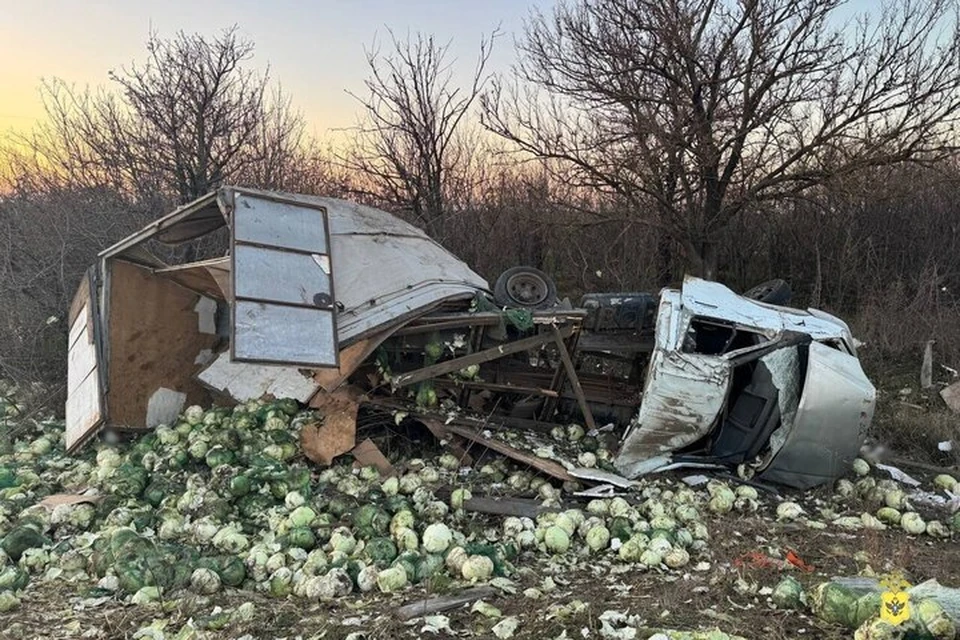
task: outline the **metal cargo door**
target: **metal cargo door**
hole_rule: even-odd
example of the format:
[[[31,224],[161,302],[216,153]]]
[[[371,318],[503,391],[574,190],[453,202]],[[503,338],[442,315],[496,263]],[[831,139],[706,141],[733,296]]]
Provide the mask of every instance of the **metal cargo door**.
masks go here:
[[[65,408],[66,421],[65,436],[67,452],[73,452],[91,437],[104,422],[104,411],[103,385],[101,379],[101,354],[102,342],[96,282],[96,266],[92,266],[87,272],[76,292],[69,314],[67,398]]]
[[[235,195],[232,217],[231,270],[233,281],[231,355],[233,361],[284,365],[308,368],[338,367],[339,353],[336,328],[336,311],[327,216],[325,208],[255,196],[237,191]]]

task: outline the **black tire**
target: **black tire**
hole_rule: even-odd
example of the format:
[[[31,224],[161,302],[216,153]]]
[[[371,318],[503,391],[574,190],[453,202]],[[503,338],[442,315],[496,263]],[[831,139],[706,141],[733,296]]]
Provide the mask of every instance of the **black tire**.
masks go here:
[[[520,266],[511,268],[503,272],[496,281],[494,288],[494,299],[498,305],[508,307],[516,307],[530,309],[544,309],[555,305],[557,301],[557,290],[556,285],[548,275],[536,268]]]
[[[757,300],[765,303],[777,305],[788,305],[792,297],[792,291],[788,283],[781,279],[773,279],[760,284],[750,289],[742,295],[745,297]]]

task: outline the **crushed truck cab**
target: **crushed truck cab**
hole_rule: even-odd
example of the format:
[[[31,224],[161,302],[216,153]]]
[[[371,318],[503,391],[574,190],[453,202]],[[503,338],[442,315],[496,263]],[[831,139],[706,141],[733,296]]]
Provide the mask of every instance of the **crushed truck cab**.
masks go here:
[[[876,392],[860,366],[853,337],[844,321],[814,309],[805,311],[767,304],[740,296],[718,283],[687,277],[681,290],[663,290],[660,299],[654,341],[638,415],[625,432],[615,466],[625,477],[633,478],[671,463],[687,462],[743,465],[762,479],[799,488],[812,487],[840,476],[856,457],[874,413]]]

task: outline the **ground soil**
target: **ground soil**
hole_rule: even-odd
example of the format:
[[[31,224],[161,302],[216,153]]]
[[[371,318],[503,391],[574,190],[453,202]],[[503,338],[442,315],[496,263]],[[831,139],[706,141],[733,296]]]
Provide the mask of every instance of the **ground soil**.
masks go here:
[[[751,639],[850,638],[851,631],[821,622],[807,612],[777,610],[760,589],[773,587],[786,575],[793,575],[808,589],[835,576],[857,575],[868,565],[878,573],[902,570],[914,584],[932,578],[953,586],[960,578],[960,541],[909,538],[900,530],[841,532],[833,528],[817,532],[798,525],[774,523],[770,513],[758,513],[750,517],[712,516],[708,522],[712,534],[709,569],[681,575],[642,571],[621,564],[583,561],[570,568],[532,559],[516,563],[524,569],[515,578],[519,592],[491,598],[490,603],[521,620],[514,639],[553,639],[565,632],[569,638],[599,637],[599,615],[610,609],[640,616],[642,627],[693,630],[715,627]],[[431,595],[422,585],[394,596],[379,594],[354,596],[329,603],[316,603],[294,598],[279,600],[262,595],[233,591],[206,598],[190,597],[151,606],[129,606],[110,599],[85,609],[74,587],[62,581],[36,581],[23,593],[23,605],[17,611],[0,615],[0,638],[129,638],[156,618],[168,619],[167,639],[192,618],[199,627],[217,606],[229,611],[247,600],[255,604],[256,614],[252,620],[193,636],[217,638],[344,638],[361,631],[366,639],[424,638],[422,618],[405,625],[393,616],[398,605]],[[461,636],[491,638],[493,621],[465,607],[448,613],[451,628]],[[753,552],[783,557],[791,550],[814,569],[808,573],[789,566],[756,566],[746,559]],[[538,585],[549,574],[558,586],[537,601],[520,595],[524,588]],[[587,605],[583,610],[568,616],[551,616],[550,606],[568,604],[578,599]]]

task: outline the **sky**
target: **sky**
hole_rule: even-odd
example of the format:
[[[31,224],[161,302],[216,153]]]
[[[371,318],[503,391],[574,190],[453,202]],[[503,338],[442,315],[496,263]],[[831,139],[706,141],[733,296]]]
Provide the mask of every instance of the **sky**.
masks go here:
[[[451,54],[455,57],[458,75],[468,76],[476,61],[480,39],[500,25],[504,35],[497,40],[490,68],[507,71],[514,57],[513,38],[532,7],[550,7],[553,0],[163,0],[0,0],[0,134],[29,129],[44,113],[38,89],[43,79],[59,78],[80,86],[109,84],[108,71],[145,56],[144,42],[152,29],[164,38],[181,30],[212,35],[234,24],[257,45],[252,64],[263,69],[269,64],[273,79],[279,81],[316,133],[354,124],[358,104],[346,91],[362,94],[367,69],[363,49],[386,36],[388,27],[401,37],[418,31],[435,35],[440,42],[451,41]]]
[[[417,31],[435,35],[440,42],[450,40],[460,77],[468,77],[475,62],[480,38],[500,25],[503,32],[494,49],[490,67],[495,72],[508,71],[515,58],[514,39],[522,33],[523,22],[533,8],[549,10],[555,0],[163,0],[0,0],[0,135],[28,130],[42,117],[43,108],[38,89],[43,79],[59,78],[80,87],[109,84],[108,71],[145,57],[144,43],[151,29],[168,38],[179,30],[211,34],[235,24],[257,45],[253,64],[263,69],[269,64],[272,75],[292,97],[295,106],[301,110],[316,135],[354,124],[358,104],[347,92],[363,93],[363,79],[368,74],[363,51],[391,29],[400,37]],[[850,0],[851,9],[869,9],[880,0]]]

